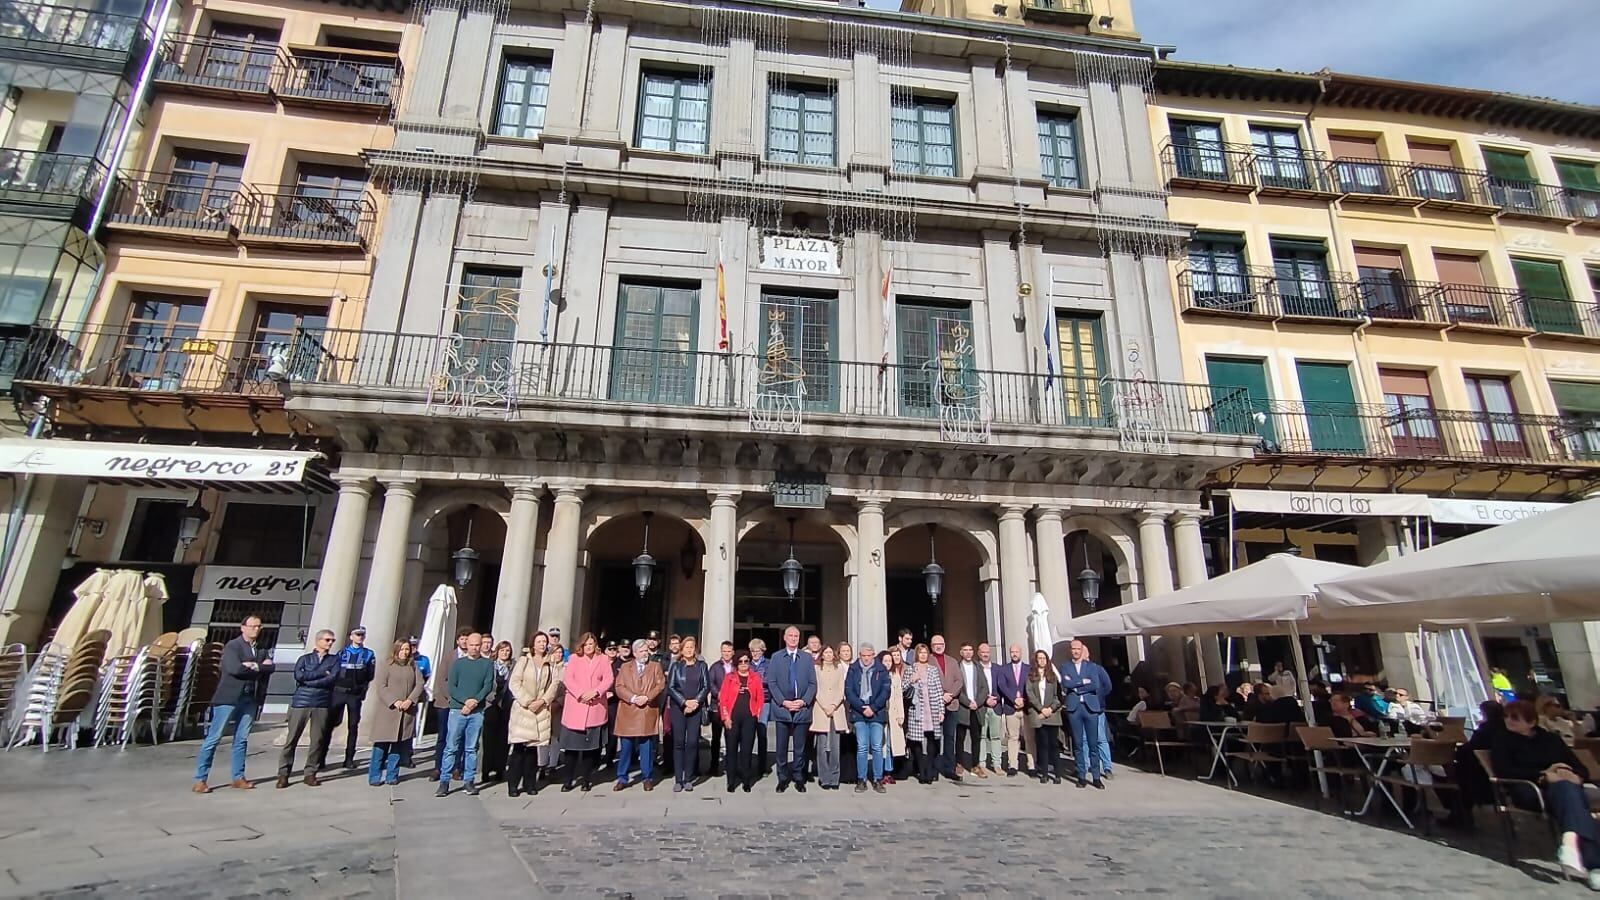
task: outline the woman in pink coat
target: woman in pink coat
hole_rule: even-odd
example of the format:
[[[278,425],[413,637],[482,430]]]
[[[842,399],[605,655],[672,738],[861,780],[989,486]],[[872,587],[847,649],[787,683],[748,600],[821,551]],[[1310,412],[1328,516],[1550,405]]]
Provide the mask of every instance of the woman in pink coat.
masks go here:
[[[608,715],[607,694],[613,683],[613,673],[610,659],[599,652],[597,640],[593,634],[585,632],[578,640],[575,651],[566,664],[562,680],[565,700],[561,718],[563,729],[559,746],[570,755],[563,792],[573,790],[575,780],[581,782],[582,790],[588,792],[591,788],[590,777]]]

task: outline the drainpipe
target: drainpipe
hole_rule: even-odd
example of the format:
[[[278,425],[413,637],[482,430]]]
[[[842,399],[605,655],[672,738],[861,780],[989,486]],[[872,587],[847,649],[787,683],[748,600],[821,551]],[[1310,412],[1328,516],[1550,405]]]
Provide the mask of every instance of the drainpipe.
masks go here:
[[[148,91],[159,55],[160,43],[176,0],[163,0],[153,22],[150,41],[128,107],[127,114],[118,133],[107,167],[108,171],[95,201],[86,234],[92,241],[103,219],[105,207],[114,186],[115,170],[128,144],[145,95]],[[0,598],[9,585],[16,569],[14,557],[22,526],[22,520],[33,491],[35,475],[26,474],[13,502],[0,552]],[[89,287],[84,305],[69,331],[69,341],[74,343],[85,324],[103,280],[106,268],[106,261],[103,253]],[[48,416],[49,402],[44,400],[38,408],[36,417],[27,434],[28,439],[38,439]]]

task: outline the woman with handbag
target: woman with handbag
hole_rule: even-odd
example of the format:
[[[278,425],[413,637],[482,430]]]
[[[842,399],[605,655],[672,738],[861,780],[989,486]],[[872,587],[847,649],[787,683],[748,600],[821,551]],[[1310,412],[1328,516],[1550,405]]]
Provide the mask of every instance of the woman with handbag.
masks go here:
[[[911,708],[907,717],[906,735],[915,764],[917,779],[922,784],[932,784],[936,780],[935,761],[940,752],[941,730],[945,712],[942,676],[939,670],[930,660],[929,646],[919,642],[914,649],[915,656],[907,677],[912,699]]]

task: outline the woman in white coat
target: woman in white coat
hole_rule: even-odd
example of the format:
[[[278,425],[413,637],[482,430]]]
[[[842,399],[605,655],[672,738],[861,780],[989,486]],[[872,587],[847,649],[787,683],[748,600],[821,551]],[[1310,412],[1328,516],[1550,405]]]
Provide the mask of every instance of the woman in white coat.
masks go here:
[[[515,797],[524,792],[535,795],[540,787],[541,775],[547,767],[553,767],[555,759],[553,739],[554,703],[561,686],[561,662],[559,653],[550,653],[549,637],[542,631],[533,636],[528,652],[517,661],[507,683],[512,699],[507,735],[511,750],[507,776],[508,796]]]

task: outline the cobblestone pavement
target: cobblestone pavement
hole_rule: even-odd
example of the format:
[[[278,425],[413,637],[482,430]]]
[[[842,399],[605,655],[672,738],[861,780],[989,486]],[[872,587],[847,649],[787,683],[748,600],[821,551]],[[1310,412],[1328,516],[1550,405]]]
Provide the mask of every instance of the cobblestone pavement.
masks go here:
[[[439,800],[419,769],[393,789],[367,787],[363,773],[336,773],[319,788],[272,789],[277,754],[269,733],[253,735],[249,772],[259,789],[189,793],[196,742],[118,750],[0,753],[0,897],[280,897],[450,898],[449,872],[470,871],[475,895],[685,897],[862,895],[1015,896],[1158,893],[1230,897],[1336,896],[1342,900],[1382,893],[1581,897],[1588,891],[1555,878],[1547,836],[1528,827],[1522,849],[1531,861],[1506,865],[1497,829],[1485,812],[1476,838],[1446,843],[1375,822],[1313,811],[1300,798],[1268,797],[1123,768],[1105,792],[1041,785],[1019,777],[934,786],[894,785],[886,796],[839,791],[775,794],[770,779],[748,794],[727,794],[716,780],[683,795],[669,789],[561,793],[555,788],[513,800],[500,785]]]

